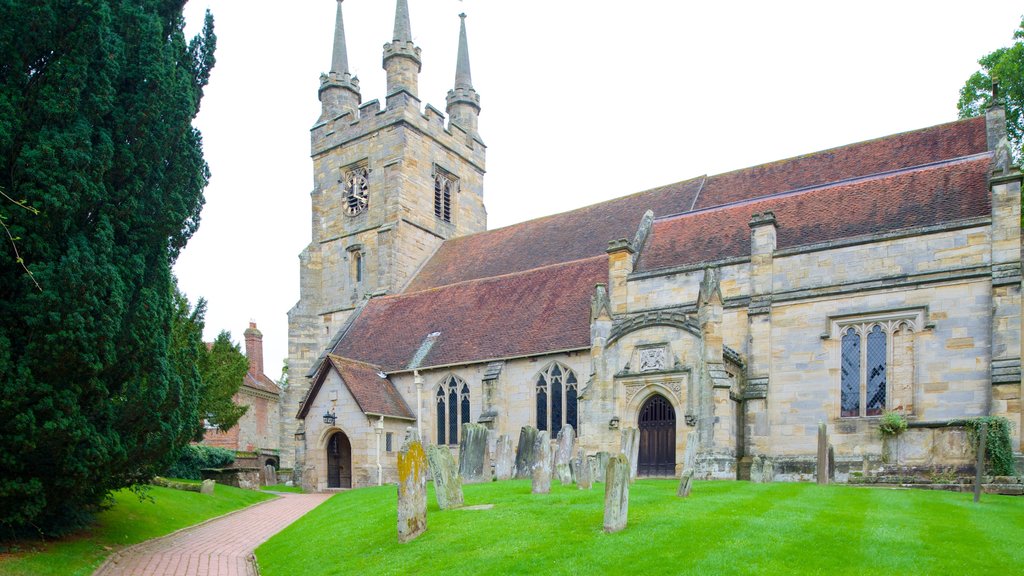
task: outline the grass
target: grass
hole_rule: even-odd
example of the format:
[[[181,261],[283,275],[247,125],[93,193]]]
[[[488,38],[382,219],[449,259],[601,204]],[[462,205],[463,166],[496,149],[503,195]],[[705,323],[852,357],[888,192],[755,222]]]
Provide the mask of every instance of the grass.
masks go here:
[[[7,576],[86,576],[92,573],[106,557],[118,549],[174,531],[258,502],[273,498],[271,494],[217,485],[212,497],[193,492],[154,487],[148,491],[153,500],[140,501],[136,495],[125,489],[114,494],[115,502],[114,507],[97,515],[97,521],[90,529],[53,542],[20,542],[16,545],[22,552],[0,554],[0,574]]]
[[[370,574],[550,574],[555,575],[696,574],[1014,574],[1024,562],[1024,498],[988,495],[975,505],[970,494],[818,485],[803,483],[696,482],[689,500],[675,497],[676,481],[642,479],[631,487],[628,527],[618,534],[603,534],[603,483],[590,492],[554,485],[550,495],[531,495],[529,480],[464,486],[466,505],[494,504],[493,510],[439,510],[429,486],[428,531],[410,544],[398,545],[396,538],[396,487],[388,486],[340,493],[259,547],[256,551],[263,576]]]
[[[299,486],[288,486],[284,484],[275,484],[277,485],[263,486],[260,490],[276,492],[299,493],[303,493],[303,489]]]

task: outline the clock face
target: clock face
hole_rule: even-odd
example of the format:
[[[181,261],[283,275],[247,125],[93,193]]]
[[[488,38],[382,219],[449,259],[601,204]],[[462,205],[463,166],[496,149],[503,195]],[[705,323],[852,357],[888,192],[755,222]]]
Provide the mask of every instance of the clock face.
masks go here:
[[[344,185],[344,200],[345,204],[344,208],[345,212],[348,216],[355,216],[363,212],[368,207],[368,184],[367,173],[365,169],[357,169],[348,173],[343,181]]]

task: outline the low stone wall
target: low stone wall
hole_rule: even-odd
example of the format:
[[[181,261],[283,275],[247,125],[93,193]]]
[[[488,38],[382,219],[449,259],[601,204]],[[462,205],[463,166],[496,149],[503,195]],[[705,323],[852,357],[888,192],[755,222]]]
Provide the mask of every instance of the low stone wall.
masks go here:
[[[203,469],[201,472],[203,479],[211,479],[215,481],[219,484],[233,486],[245,489],[256,490],[260,489],[260,473],[259,469],[253,468],[239,468],[216,469]]]

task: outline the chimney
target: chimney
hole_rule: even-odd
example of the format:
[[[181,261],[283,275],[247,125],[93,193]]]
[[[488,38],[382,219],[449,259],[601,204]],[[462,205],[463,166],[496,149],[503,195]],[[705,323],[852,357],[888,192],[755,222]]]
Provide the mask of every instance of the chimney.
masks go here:
[[[249,361],[249,373],[254,376],[258,376],[264,374],[262,338],[262,334],[257,328],[255,322],[250,322],[249,327],[244,333],[245,340],[246,354]]]

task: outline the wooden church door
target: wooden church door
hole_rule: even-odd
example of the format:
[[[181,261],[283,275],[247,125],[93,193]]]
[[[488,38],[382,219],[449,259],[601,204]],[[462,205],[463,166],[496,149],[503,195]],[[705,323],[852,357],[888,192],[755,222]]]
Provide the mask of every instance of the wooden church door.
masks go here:
[[[327,451],[327,462],[328,488],[352,488],[351,460],[351,446],[346,434],[337,431],[329,440]]]
[[[640,436],[638,463],[638,476],[675,476],[675,442],[676,430],[674,409],[669,401],[661,395],[654,395],[642,405],[638,419]]]

